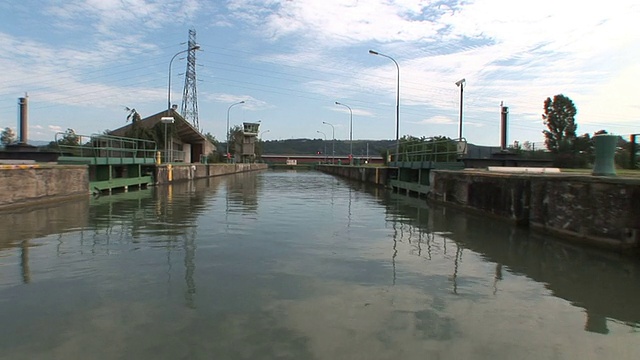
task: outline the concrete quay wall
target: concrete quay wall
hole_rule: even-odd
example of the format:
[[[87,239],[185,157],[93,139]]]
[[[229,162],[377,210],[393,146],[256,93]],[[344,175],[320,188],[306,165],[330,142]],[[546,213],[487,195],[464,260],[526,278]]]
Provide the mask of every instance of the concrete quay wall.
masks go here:
[[[90,196],[89,183],[89,173],[87,165],[60,165],[21,164],[17,165],[0,165],[0,210],[68,199],[73,197]],[[165,184],[171,182],[210,177],[266,169],[267,164],[186,164],[182,165],[156,165],[156,184]]]
[[[614,249],[631,249],[640,250],[640,179],[597,177],[585,175],[541,174],[537,175],[527,174],[492,173],[484,171],[441,171],[433,171],[433,177],[429,199],[438,202],[488,214],[574,241]]]
[[[355,166],[333,165],[322,164],[317,166],[317,169],[323,172],[353,180],[384,186],[386,186],[388,182],[389,169],[384,167],[368,167]]]
[[[164,164],[156,166],[156,172],[155,176],[156,184],[165,184],[173,182],[217,176],[267,169],[267,164],[260,164],[254,163],[252,164],[238,163],[236,164],[182,164],[178,165],[172,164]]]
[[[66,198],[80,196],[89,196],[89,177],[86,165],[44,165],[35,164],[31,165],[0,165],[0,209],[4,209],[45,202],[56,201]]]

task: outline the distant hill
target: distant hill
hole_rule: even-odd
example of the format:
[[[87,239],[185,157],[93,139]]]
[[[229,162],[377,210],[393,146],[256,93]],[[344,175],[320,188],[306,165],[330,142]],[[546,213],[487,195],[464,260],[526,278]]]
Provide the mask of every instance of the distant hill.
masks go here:
[[[39,146],[37,147],[43,146],[50,145],[48,144],[52,141],[46,141],[34,140],[30,140],[29,139],[28,144],[35,146]]]
[[[38,147],[41,147],[46,146],[50,144],[50,141],[31,140],[30,139],[27,143],[30,145]],[[0,145],[0,149],[4,149],[4,147]]]
[[[332,140],[325,141],[321,139],[290,139],[288,140],[269,140],[261,142],[262,150],[262,154],[285,155],[315,155],[319,152],[324,154],[326,144],[326,155],[332,155]],[[394,140],[353,140],[353,155],[358,156],[363,156],[367,155],[367,146],[369,156],[379,156],[382,152],[392,148],[396,145]],[[350,142],[342,140],[335,140],[335,156],[345,156],[349,154],[350,146]]]

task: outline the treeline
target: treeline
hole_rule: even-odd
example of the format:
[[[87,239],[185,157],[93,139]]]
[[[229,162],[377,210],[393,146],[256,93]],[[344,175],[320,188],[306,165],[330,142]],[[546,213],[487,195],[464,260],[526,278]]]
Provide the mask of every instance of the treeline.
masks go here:
[[[350,141],[336,140],[335,141],[319,139],[289,139],[287,140],[269,140],[259,142],[257,150],[262,154],[287,155],[323,155],[332,156],[334,147],[336,156],[348,156],[350,152]],[[354,156],[359,157],[368,155],[371,156],[379,156],[388,149],[392,149],[395,145],[395,141],[391,140],[354,140],[352,147]]]

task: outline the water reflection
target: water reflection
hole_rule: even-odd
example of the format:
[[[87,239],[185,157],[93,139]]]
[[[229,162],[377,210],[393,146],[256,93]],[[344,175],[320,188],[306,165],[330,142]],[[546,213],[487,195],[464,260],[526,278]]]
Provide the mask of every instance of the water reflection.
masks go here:
[[[608,333],[607,318],[619,321],[636,328],[640,323],[640,307],[630,305],[640,297],[640,267],[637,261],[611,253],[576,246],[553,239],[502,223],[438,206],[427,206],[426,202],[418,199],[399,199],[397,194],[383,194],[377,197],[388,209],[394,229],[393,255],[395,259],[398,228],[400,229],[400,238],[406,238],[410,245],[411,236],[402,236],[403,232],[426,233],[427,259],[431,261],[433,248],[441,247],[442,254],[447,258],[447,243],[452,242],[455,247],[455,254],[452,259],[452,291],[457,294],[459,273],[463,250],[467,248],[481,255],[484,259],[495,263],[495,273],[493,277],[494,296],[499,293],[499,282],[503,280],[503,267],[508,268],[511,273],[524,275],[545,285],[554,295],[567,300],[586,310],[585,330],[604,334]],[[423,235],[418,237],[416,256],[421,256]],[[371,192],[369,188],[356,184],[350,185]]]
[[[59,238],[63,237],[65,233],[86,227],[88,223],[88,202],[84,199],[70,201],[63,201],[55,205],[40,206],[0,212],[0,256],[2,256],[2,251],[16,247],[20,247],[20,267],[21,278],[24,283],[29,283],[33,280],[30,268],[29,252],[31,247],[39,245],[31,240],[57,233]]]

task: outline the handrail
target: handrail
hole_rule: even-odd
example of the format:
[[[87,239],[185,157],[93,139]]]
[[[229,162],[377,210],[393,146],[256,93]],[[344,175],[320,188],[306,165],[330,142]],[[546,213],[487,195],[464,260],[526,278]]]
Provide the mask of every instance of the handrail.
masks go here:
[[[62,156],[98,158],[136,158],[153,159],[157,151],[157,145],[155,141],[123,137],[103,134],[85,135],[75,134],[70,137],[68,133],[59,132],[55,134],[55,141]]]
[[[423,162],[427,161],[434,162],[454,162],[458,160],[460,156],[466,153],[467,147],[467,142],[465,138],[455,139],[446,139],[424,138],[410,141],[401,141],[399,149],[399,153],[392,157],[392,161],[401,162]]]

